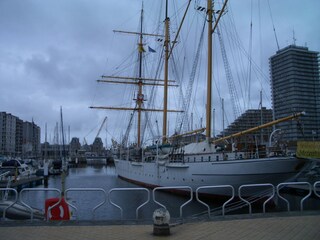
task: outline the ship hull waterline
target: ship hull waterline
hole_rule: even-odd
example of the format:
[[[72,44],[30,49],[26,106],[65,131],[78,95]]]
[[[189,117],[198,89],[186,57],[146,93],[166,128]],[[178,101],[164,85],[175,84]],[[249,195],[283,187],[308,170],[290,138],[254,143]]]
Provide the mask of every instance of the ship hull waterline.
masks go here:
[[[302,171],[307,167],[307,159],[299,159],[295,157],[277,157],[273,158],[252,159],[242,160],[236,160],[205,162],[166,163],[148,162],[136,162],[125,160],[115,159],[115,166],[118,177],[141,186],[152,188],[159,187],[186,186],[190,186],[194,193],[198,187],[208,186],[231,185],[235,188],[235,196],[238,196],[238,189],[241,185],[248,184],[271,184],[275,186],[280,183],[291,181]],[[232,196],[232,192],[230,188],[213,188],[202,189],[198,192],[203,196],[210,197],[218,197],[223,198]],[[267,187],[249,188],[242,192],[242,197],[249,197],[271,189]],[[182,194],[188,194],[189,190],[181,188],[182,189],[172,189],[170,192]]]

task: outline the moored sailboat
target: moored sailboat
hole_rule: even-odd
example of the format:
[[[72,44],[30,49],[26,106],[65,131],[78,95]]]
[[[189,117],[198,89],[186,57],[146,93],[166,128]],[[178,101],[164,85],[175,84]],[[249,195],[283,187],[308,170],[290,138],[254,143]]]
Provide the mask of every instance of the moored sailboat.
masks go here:
[[[274,156],[268,155],[261,157],[254,153],[238,150],[234,145],[230,149],[221,147],[218,143],[226,140],[227,138],[213,140],[211,132],[212,64],[212,35],[226,6],[227,2],[226,0],[213,27],[213,10],[212,1],[208,0],[206,9],[207,15],[208,41],[208,48],[207,89],[205,139],[201,141],[188,141],[184,142],[177,140],[177,136],[167,137],[167,131],[168,95],[167,91],[168,87],[168,61],[176,40],[170,46],[169,35],[169,26],[170,20],[168,16],[168,9],[166,5],[164,44],[164,77],[163,84],[164,90],[163,111],[162,144],[158,139],[153,146],[144,148],[141,145],[140,130],[141,122],[141,111],[157,111],[154,109],[145,109],[141,106],[144,100],[142,92],[142,85],[146,83],[140,74],[136,83],[139,87],[136,102],[136,108],[132,109],[118,109],[121,110],[132,110],[138,112],[138,131],[137,144],[125,150],[118,149],[115,159],[115,165],[118,176],[132,182],[150,187],[165,186],[163,187],[180,186],[190,186],[193,191],[202,186],[225,185],[232,185],[235,189],[244,184],[251,184],[270,183],[274,185],[291,179],[301,172],[308,164],[307,160],[298,158],[295,156]],[[279,122],[294,119],[300,116],[300,113],[281,119],[279,119],[267,125],[270,126]],[[226,196],[230,194],[230,190],[220,189],[213,194]],[[254,131],[266,126],[262,126],[238,134],[243,134]],[[139,47],[142,47],[142,32],[141,30],[140,37]],[[189,136],[199,134],[196,132],[190,132]],[[102,109],[116,109],[114,108],[95,107]],[[228,138],[236,137],[238,135],[233,135]],[[211,190],[206,193],[210,194]]]

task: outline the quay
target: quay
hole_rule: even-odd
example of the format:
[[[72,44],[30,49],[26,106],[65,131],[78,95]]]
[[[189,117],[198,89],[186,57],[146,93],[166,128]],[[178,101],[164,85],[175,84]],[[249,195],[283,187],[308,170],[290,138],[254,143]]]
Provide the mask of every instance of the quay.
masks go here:
[[[243,239],[247,240],[254,239],[260,240],[277,239],[281,240],[292,239],[300,240],[301,239],[320,239],[320,211],[314,212],[283,213],[259,216],[253,215],[246,217],[241,216],[237,217],[233,216],[218,218],[211,220],[195,220],[180,224],[175,224],[170,227],[170,236],[154,236],[152,223],[145,224],[129,223],[123,224],[97,221],[85,222],[78,221],[37,223],[0,221],[0,225],[1,237],[4,239],[17,240],[40,240],[44,239],[49,240],[64,239],[68,240],[74,239],[107,240],[137,239],[141,240],[148,239],[167,239],[174,240],[183,239],[202,240],[223,239],[234,240]]]
[[[24,188],[31,188],[35,186],[42,185],[43,183],[43,177],[35,176],[29,176],[31,177],[21,179],[14,181],[14,180],[10,183],[10,187],[13,188],[17,189],[19,191]],[[0,181],[0,188],[6,188],[8,183],[8,181],[6,180],[4,181]]]

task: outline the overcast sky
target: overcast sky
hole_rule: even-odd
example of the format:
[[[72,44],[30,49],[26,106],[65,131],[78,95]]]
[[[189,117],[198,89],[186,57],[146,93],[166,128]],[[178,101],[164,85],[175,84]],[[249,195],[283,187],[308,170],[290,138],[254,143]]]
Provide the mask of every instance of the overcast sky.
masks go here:
[[[112,87],[100,87],[95,81],[103,74],[107,74],[112,65],[119,64],[124,57],[128,42],[128,38],[121,37],[117,39],[112,29],[137,30],[141,0],[0,0],[0,110],[14,115],[25,121],[33,121],[42,128],[42,143],[44,139],[44,125],[48,123],[48,134],[49,140],[53,138],[53,128],[59,120],[59,108],[63,107],[65,126],[70,126],[71,132],[71,137],[79,137],[81,142],[85,136],[90,143],[94,137],[103,119],[107,114],[112,128],[112,122],[119,121],[115,116],[109,113],[88,109],[92,104],[103,105],[103,99],[113,102],[115,96],[111,91]],[[247,48],[252,2],[254,6],[252,17],[255,30],[260,24],[260,31],[256,30],[253,37],[253,58],[268,77],[268,58],[277,52],[277,47],[272,27],[272,22],[268,5],[269,1],[274,25],[276,30],[280,49],[292,43],[294,30],[297,45],[308,46],[310,50],[320,51],[320,0],[229,0],[240,38]],[[156,11],[155,6],[161,0],[144,0],[146,10]],[[260,90],[258,86],[252,85],[253,99]],[[204,5],[204,0],[197,0],[192,5],[192,9],[198,4]],[[265,106],[271,106],[270,97],[265,102]],[[159,15],[155,12],[150,12],[148,16]],[[256,10],[260,2],[260,14]],[[264,89],[270,96],[270,89]],[[259,107],[256,102],[252,107]],[[188,2],[183,0],[178,2]]]

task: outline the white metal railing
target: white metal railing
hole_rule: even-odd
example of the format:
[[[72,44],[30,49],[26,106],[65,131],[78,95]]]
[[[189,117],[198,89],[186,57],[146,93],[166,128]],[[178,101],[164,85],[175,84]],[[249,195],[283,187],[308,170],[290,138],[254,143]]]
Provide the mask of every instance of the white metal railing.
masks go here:
[[[155,192],[161,190],[177,190],[188,189],[190,192],[190,198],[185,203],[180,206],[180,218],[182,218],[182,210],[186,205],[192,201],[193,197],[193,192],[191,187],[187,186],[174,186],[170,187],[157,187],[153,189],[153,201],[157,204],[164,208],[165,209],[167,209],[166,206],[157,201],[155,196]]]
[[[76,206],[72,204],[68,201],[68,193],[73,192],[102,192],[103,196],[103,200],[100,202],[95,206],[93,208],[91,212],[92,212],[92,220],[94,220],[95,216],[95,211],[100,207],[105,204],[107,197],[106,191],[104,189],[100,188],[70,188],[66,190],[65,191],[65,200],[68,205],[73,208],[76,212],[75,217],[76,215],[76,220],[78,220],[78,210]]]
[[[196,190],[196,200],[201,204],[207,207],[208,211],[209,218],[211,218],[211,210],[209,205],[204,202],[200,200],[199,195],[199,191],[201,191],[203,189],[209,189],[226,188],[230,188],[232,193],[230,198],[226,201],[224,203],[222,207],[222,214],[224,217],[225,213],[225,206],[233,200],[235,196],[235,191],[233,186],[229,185],[217,185],[215,186],[206,186],[198,187]]]
[[[249,207],[249,213],[252,214],[252,203],[243,197],[243,190],[249,188],[268,188],[268,195],[263,197],[269,197],[263,203],[263,213],[266,213],[266,204],[277,196],[286,203],[287,211],[290,211],[290,203],[283,195],[280,190],[289,186],[295,188],[300,185],[308,187],[303,189],[307,191],[307,192],[300,202],[300,210],[304,211],[304,203],[311,195],[313,191],[317,202],[320,198],[319,188],[320,186],[320,181],[316,181],[313,185],[307,182],[287,182],[278,184],[276,187],[270,183],[260,184],[248,184],[240,186],[237,190],[238,196],[241,201],[246,203]],[[94,220],[97,210],[103,206],[108,201],[113,206],[120,210],[121,218],[122,220],[124,209],[111,198],[117,192],[125,192],[132,191],[136,193],[141,191],[146,193],[146,200],[136,208],[136,219],[138,219],[141,208],[150,202],[150,190],[145,188],[112,188],[107,194],[105,190],[101,188],[68,188],[64,193],[68,206],[78,211],[78,208],[71,203],[67,201],[67,197],[72,192],[100,192],[103,196],[101,201],[97,205],[92,208],[92,220]],[[0,192],[13,192],[13,195],[10,200],[12,203],[5,207],[2,215],[4,219],[8,209],[18,202],[18,199],[23,206],[30,212],[30,220],[34,220],[33,209],[30,204],[25,201],[24,197],[27,191],[30,195],[40,191],[49,192],[55,192],[59,198],[57,202],[51,206],[48,206],[46,220],[50,220],[48,217],[52,209],[60,204],[62,195],[60,190],[55,188],[24,188],[18,193],[14,188],[0,188]],[[201,200],[199,196],[204,189],[211,189],[214,191],[221,188],[230,189],[230,198],[223,203],[222,208],[222,215],[225,216],[225,212],[226,207],[236,196],[234,187],[230,185],[216,185],[212,186],[203,186],[196,189],[195,194],[197,202],[205,206],[208,210],[209,217],[211,217],[211,211],[210,206]],[[193,199],[193,192],[191,187],[187,186],[174,186],[170,187],[160,187],[154,188],[152,192],[153,202],[158,205],[166,209],[166,206],[158,201],[156,197],[156,193],[162,190],[169,190],[184,191],[188,193],[189,197],[180,207],[180,219],[183,215],[183,210]]]
[[[0,188],[1,193],[2,192],[4,191],[6,196],[9,192],[13,192],[14,194],[14,200],[9,203],[9,205],[3,209],[3,213],[2,218],[5,219],[6,214],[7,210],[15,204],[17,203],[18,199],[18,193],[16,189],[10,188]],[[6,201],[7,199],[8,198],[4,198],[3,201]]]
[[[145,191],[147,194],[147,200],[136,208],[136,219],[138,219],[138,214],[140,209],[150,201],[150,191],[148,189],[144,188],[114,188],[110,190],[108,196],[109,203],[119,209],[121,214],[121,219],[123,219],[123,211],[122,207],[118,205],[113,201],[111,199],[111,195],[113,192],[126,191]]]
[[[286,183],[281,183],[277,185],[277,193],[278,197],[286,202],[287,206],[287,210],[290,211],[290,205],[289,201],[280,194],[280,189],[287,186],[291,186],[294,187],[298,185],[307,185],[309,189],[309,193],[302,199],[301,198],[300,205],[300,210],[303,211],[303,203],[306,199],[310,197],[312,193],[312,185],[308,182],[284,182]]]
[[[317,191],[317,186],[318,184],[320,188],[320,181],[318,181],[314,183],[313,186],[313,190],[315,195],[320,198],[320,195]]]
[[[265,207],[268,201],[269,202],[275,195],[275,188],[272,184],[268,183],[263,183],[265,184],[249,184],[241,185],[238,189],[238,195],[239,199],[240,199],[247,204],[248,204],[249,208],[249,214],[252,214],[252,208],[251,203],[244,198],[242,196],[242,189],[247,188],[267,187],[271,187],[272,192],[270,197],[264,201],[263,206],[263,213],[265,213]]]
[[[51,210],[52,209],[60,204],[61,200],[61,192],[59,189],[53,188],[23,188],[19,194],[19,199],[20,203],[29,209],[30,213],[30,220],[33,221],[33,211],[32,207],[23,201],[23,194],[28,191],[31,192],[38,192],[42,191],[47,192],[57,192],[58,197],[59,199],[56,203],[51,206],[48,207],[47,214],[45,217],[46,217],[47,221],[49,221],[49,217]]]

